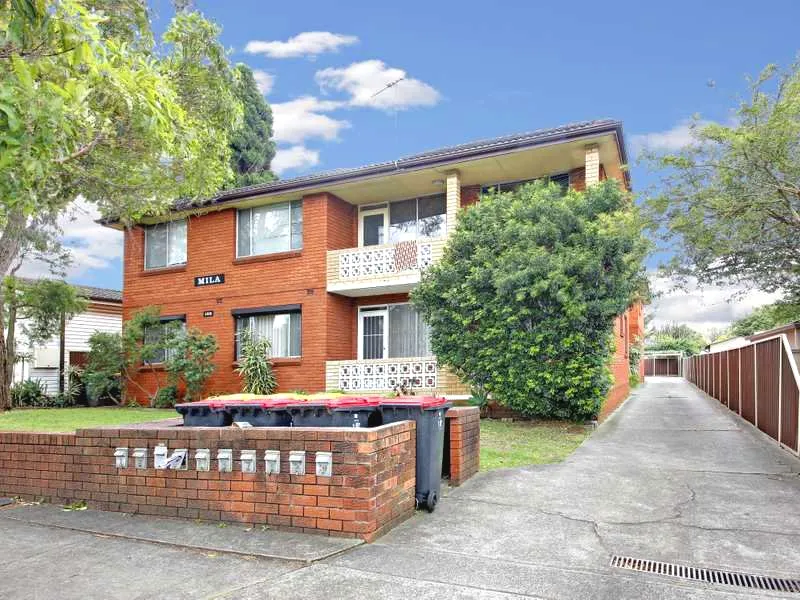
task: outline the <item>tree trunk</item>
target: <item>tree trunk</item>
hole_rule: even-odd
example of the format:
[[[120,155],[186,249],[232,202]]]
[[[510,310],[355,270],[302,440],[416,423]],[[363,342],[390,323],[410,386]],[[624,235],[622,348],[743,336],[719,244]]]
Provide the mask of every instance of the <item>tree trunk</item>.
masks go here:
[[[18,258],[22,244],[26,220],[23,213],[17,210],[8,213],[5,227],[0,238],[0,412],[11,409],[10,389],[14,363],[13,358],[14,348],[12,342],[10,352],[6,341],[6,331],[4,319],[4,284],[3,280],[10,271],[14,262]]]
[[[5,336],[0,334],[0,413],[11,408],[10,388],[11,386],[11,376],[13,372],[13,362],[9,365],[9,355]],[[0,332],[5,332],[4,314],[3,297],[2,288],[0,288]]]

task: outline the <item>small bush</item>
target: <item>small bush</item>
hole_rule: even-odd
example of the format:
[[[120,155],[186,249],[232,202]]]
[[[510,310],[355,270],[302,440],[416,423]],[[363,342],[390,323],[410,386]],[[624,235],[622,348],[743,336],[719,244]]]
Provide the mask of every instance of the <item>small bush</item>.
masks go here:
[[[641,382],[639,376],[635,373],[631,373],[629,376],[629,385],[631,389],[633,389],[637,387]]]
[[[89,338],[89,345],[90,349],[86,365],[83,372],[82,378],[86,387],[87,402],[91,405],[96,405],[107,399],[119,404],[121,396],[121,382],[124,363],[121,335],[114,333],[96,332]]]
[[[153,408],[173,408],[176,404],[178,393],[177,385],[168,385],[159,389],[155,396],[153,403]]]
[[[42,407],[47,405],[49,401],[44,384],[40,380],[32,379],[27,379],[13,385],[10,390],[12,406],[17,407]]]
[[[271,394],[277,387],[277,383],[270,358],[271,345],[267,339],[255,340],[249,330],[244,330],[240,333],[238,341],[241,349],[239,361],[239,366],[236,370],[237,374],[243,379],[243,392],[257,394]]]

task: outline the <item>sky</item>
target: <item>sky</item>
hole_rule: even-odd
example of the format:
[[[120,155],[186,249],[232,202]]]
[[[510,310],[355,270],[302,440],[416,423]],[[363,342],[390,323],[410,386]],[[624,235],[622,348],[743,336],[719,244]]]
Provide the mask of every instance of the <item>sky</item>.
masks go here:
[[[742,0],[656,3],[621,0],[612,3],[519,1],[349,2],[311,1],[276,3],[259,0],[196,1],[194,6],[222,27],[222,41],[230,50],[231,61],[248,63],[273,110],[278,153],[272,165],[283,179],[304,173],[382,161],[456,143],[592,119],[622,119],[629,153],[634,158],[643,146],[673,150],[688,140],[687,119],[696,114],[707,120],[728,121],[735,106],[748,93],[746,76],[755,76],[769,62],[787,66],[798,56],[796,24],[800,19],[800,2],[773,0],[756,5]],[[66,243],[73,248],[75,261],[67,276],[70,282],[117,288],[121,287],[122,234],[96,225],[94,208],[78,201],[62,222]],[[684,322],[703,330],[721,327],[774,297],[754,292],[727,302],[738,290],[731,288],[674,292],[668,281],[654,280],[654,288],[664,295],[648,308],[656,323]],[[634,191],[644,195],[658,180],[645,166],[631,164]],[[172,14],[170,0],[150,0],[154,30],[162,32]],[[402,82],[372,98],[375,92],[402,77]],[[656,269],[658,260],[652,257],[647,268]]]

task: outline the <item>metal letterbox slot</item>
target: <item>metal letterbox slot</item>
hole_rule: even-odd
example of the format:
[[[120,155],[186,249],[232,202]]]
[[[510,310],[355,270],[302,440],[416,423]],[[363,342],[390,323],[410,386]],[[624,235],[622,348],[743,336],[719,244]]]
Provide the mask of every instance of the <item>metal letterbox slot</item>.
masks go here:
[[[291,475],[305,475],[305,451],[290,451],[289,458],[289,470]]]
[[[266,450],[264,454],[264,458],[266,466],[266,472],[268,475],[280,473],[280,450]]]
[[[232,449],[219,449],[217,453],[218,469],[219,472],[232,472],[233,458]]]
[[[197,471],[210,471],[210,457],[211,457],[209,449],[197,449],[195,453],[195,462]]]
[[[128,447],[120,447],[115,449],[114,455],[116,468],[123,469],[128,468]]]
[[[188,470],[188,449],[175,449],[166,461],[166,468],[174,470]]]
[[[242,450],[240,455],[241,465],[241,469],[243,473],[255,473],[257,463],[256,454],[256,450]]]
[[[316,475],[322,477],[332,477],[332,452],[317,452],[315,457],[316,463]]]
[[[135,469],[147,469],[147,458],[148,452],[147,448],[135,448],[133,452],[134,463]]]
[[[164,444],[158,444],[154,449],[154,468],[157,469],[163,470],[167,468],[168,454],[168,447]]]

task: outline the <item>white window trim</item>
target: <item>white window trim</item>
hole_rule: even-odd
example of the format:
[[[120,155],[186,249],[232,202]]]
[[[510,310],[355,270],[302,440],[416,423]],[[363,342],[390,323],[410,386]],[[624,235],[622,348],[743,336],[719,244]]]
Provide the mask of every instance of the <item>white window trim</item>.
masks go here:
[[[238,362],[239,358],[240,345],[238,337],[239,335],[239,320],[266,315],[287,315],[296,314],[300,315],[300,354],[285,356],[275,356],[270,353],[269,359],[301,359],[303,348],[302,338],[303,330],[303,323],[302,310],[292,310],[284,312],[270,312],[268,311],[244,315],[238,315],[234,317],[234,331],[235,341],[234,339],[235,349],[234,360]]]
[[[384,207],[362,211],[359,213],[358,230],[358,247],[372,247],[370,246],[364,246],[363,234],[364,232],[364,217],[382,214],[384,218],[384,241],[383,245],[389,244],[389,204],[387,203]]]
[[[188,261],[188,219],[176,219],[169,221],[147,225],[144,228],[144,253],[143,258],[144,266],[144,270],[148,271],[181,266],[186,265]],[[148,231],[152,228],[159,225],[167,225],[166,258],[165,265],[161,266],[147,266],[148,248]],[[170,239],[169,230],[171,223],[181,222],[185,223],[186,229],[186,247],[184,253],[186,257],[184,261],[179,263],[169,263],[169,241]]]
[[[297,201],[300,205],[301,214],[303,218],[302,222],[304,227],[303,203],[303,199],[298,200],[291,200],[253,206],[242,208],[237,208],[235,219],[236,217],[235,253],[237,259],[242,258],[247,258],[261,256],[268,256],[274,254],[279,254],[283,252],[298,252],[302,250],[304,242],[302,229],[301,232],[301,248],[291,249],[292,204]],[[289,225],[290,249],[274,252],[256,253],[252,253],[252,246],[253,242],[252,231],[252,213],[251,211],[250,225],[251,229],[250,236],[250,245],[251,253],[246,255],[239,255],[239,215],[241,211],[257,209],[267,206],[273,206],[277,204],[285,204],[289,205]]]
[[[357,337],[358,342],[357,353],[358,360],[368,360],[363,358],[363,316],[383,316],[383,359],[388,358],[388,309],[389,305],[375,305],[373,306],[362,306],[358,307],[357,329],[358,330]],[[403,303],[394,303],[397,304],[405,304]]]

